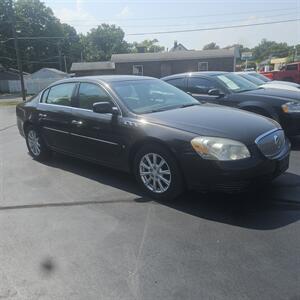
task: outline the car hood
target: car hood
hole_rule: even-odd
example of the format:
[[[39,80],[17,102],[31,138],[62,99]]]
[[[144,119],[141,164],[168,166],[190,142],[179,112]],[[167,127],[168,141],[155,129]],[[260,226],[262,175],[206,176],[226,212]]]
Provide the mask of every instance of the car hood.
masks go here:
[[[300,88],[300,84],[293,82],[283,81],[277,80],[273,80],[265,83],[269,84],[268,83],[272,84],[272,83],[276,84],[280,84],[288,86],[293,86],[299,88]]]
[[[275,121],[255,114],[237,109],[207,103],[205,104],[159,112],[144,115],[145,119],[149,122],[190,132],[198,135],[222,137],[240,141],[248,145],[253,144],[255,140],[258,136],[271,130],[280,127]]]
[[[278,89],[266,88],[268,89],[263,88],[259,88],[259,89],[248,91],[243,92],[239,93],[242,94],[254,96],[260,96],[272,98],[276,98],[289,101],[300,101],[300,93],[297,91],[292,91],[288,90]]]
[[[280,89],[292,91],[298,92],[299,98],[300,96],[300,88],[296,87],[297,86],[292,86],[286,85],[279,83],[267,83],[262,85],[261,86],[261,87],[269,89],[271,88],[272,89]]]

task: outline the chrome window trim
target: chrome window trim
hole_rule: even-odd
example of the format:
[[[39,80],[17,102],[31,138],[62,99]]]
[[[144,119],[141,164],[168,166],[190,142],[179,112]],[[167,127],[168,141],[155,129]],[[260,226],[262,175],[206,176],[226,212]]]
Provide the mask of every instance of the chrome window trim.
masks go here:
[[[276,128],[271,130],[270,130],[262,134],[255,139],[255,144],[259,144],[257,143],[263,138],[271,134],[272,133],[276,132],[277,131],[282,131],[284,130],[280,128]]]
[[[119,117],[123,117],[123,113],[122,110],[117,102],[115,98],[105,86],[104,87],[105,83],[103,81],[103,84],[98,82],[82,81],[69,81],[71,82],[66,82],[55,84],[57,85],[52,85],[44,89],[41,93],[39,99],[39,104],[46,105],[51,105],[61,107],[65,107],[63,108],[69,107],[73,109],[81,110],[86,111],[93,112],[94,114],[93,110],[80,108],[78,107],[61,105],[57,104],[42,102],[41,103],[42,96],[46,90],[61,84],[68,83],[74,83],[79,84],[79,88],[80,88],[80,83],[87,83],[96,85],[103,89],[108,95],[113,103],[118,109],[120,113]],[[78,90],[79,93],[79,89]]]
[[[67,108],[65,107],[72,109],[85,111],[93,113],[100,115],[112,115],[112,113],[100,114],[93,112],[93,110],[85,109],[71,106],[67,106],[54,104],[46,103],[42,102],[38,104],[44,105],[48,105],[60,107]]]

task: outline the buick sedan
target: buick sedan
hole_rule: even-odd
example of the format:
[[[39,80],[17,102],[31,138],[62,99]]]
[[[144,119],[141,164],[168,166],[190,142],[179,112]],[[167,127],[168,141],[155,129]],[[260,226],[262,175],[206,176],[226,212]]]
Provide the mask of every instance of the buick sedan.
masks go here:
[[[49,158],[51,152],[55,151],[87,160],[120,170],[133,173],[141,188],[151,197],[158,199],[173,199],[183,192],[184,188],[218,189],[230,191],[239,190],[254,182],[268,182],[285,171],[289,164],[290,145],[280,125],[275,121],[253,113],[214,104],[202,104],[181,90],[160,80],[148,77],[128,76],[96,76],[92,77],[71,78],[54,83],[30,100],[17,106],[16,110],[18,127],[21,135],[25,137],[29,153],[36,160],[44,160]]]

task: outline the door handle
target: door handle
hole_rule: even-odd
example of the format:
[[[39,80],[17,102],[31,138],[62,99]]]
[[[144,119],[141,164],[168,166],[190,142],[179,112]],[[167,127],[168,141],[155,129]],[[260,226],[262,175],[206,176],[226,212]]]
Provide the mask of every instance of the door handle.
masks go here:
[[[38,116],[41,118],[46,118],[47,116],[47,114],[38,113],[40,114]]]
[[[72,120],[71,124],[72,123],[74,125],[79,126],[83,125],[83,122],[82,121]]]

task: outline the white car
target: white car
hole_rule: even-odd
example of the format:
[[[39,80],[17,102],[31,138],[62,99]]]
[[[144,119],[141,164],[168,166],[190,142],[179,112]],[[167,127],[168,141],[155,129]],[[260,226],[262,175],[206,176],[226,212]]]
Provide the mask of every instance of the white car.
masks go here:
[[[273,81],[261,74],[254,72],[237,72],[235,73],[244,78],[258,86],[265,88],[279,89],[283,89],[293,91],[299,92],[300,95],[300,85],[296,83],[284,81]]]

